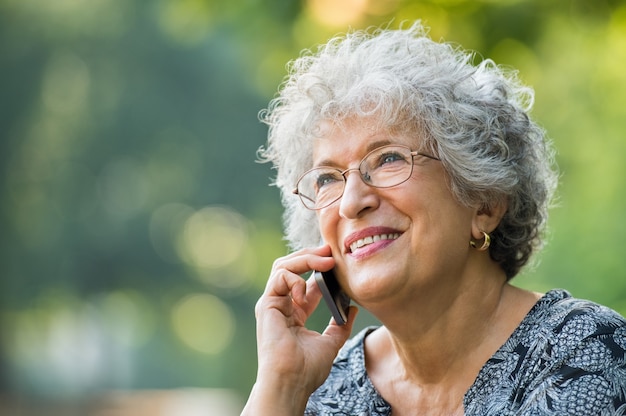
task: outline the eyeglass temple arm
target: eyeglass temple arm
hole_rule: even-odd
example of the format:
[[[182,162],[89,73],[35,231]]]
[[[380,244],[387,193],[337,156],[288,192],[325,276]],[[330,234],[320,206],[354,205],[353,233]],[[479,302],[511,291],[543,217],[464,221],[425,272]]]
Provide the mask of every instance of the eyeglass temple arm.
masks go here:
[[[305,198],[313,203],[315,203],[315,201],[311,198],[306,195],[299,192],[297,188],[294,188],[292,191],[292,193],[301,197]]]
[[[441,160],[437,157],[427,154],[416,151],[412,151],[411,154],[413,156],[422,156],[435,160],[439,161]]]

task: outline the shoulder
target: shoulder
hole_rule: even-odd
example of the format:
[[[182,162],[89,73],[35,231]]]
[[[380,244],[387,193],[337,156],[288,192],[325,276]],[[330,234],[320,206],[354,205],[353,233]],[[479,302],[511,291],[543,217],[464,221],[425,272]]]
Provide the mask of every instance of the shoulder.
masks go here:
[[[548,294],[549,301],[545,307],[546,313],[539,313],[539,318],[544,320],[544,329],[548,337],[540,350],[544,357],[541,359],[536,353],[531,361],[545,368],[546,378],[539,377],[545,387],[546,400],[550,398],[551,407],[565,414],[600,414],[601,410],[613,415],[618,411],[626,412],[626,320],[616,312],[604,306],[587,300],[574,298],[564,291]]]
[[[563,290],[555,290],[548,293],[540,300],[519,328],[527,330],[519,335],[521,340],[535,336],[546,337],[546,343],[559,348],[564,357],[580,349],[580,345],[595,339],[624,352],[625,348],[624,340],[626,324],[624,317],[608,307],[586,300],[572,297],[569,293]]]
[[[539,314],[537,318],[543,320],[545,332],[549,335],[545,347],[554,363],[555,367],[560,368],[559,373],[563,375],[568,374],[579,378],[586,374],[595,374],[610,382],[618,382],[626,386],[626,320],[620,314],[609,308],[591,301],[572,297],[566,292],[560,291],[553,295],[554,300],[544,307],[548,314]]]
[[[509,410],[514,409],[517,414],[574,414],[579,415],[626,414],[626,320],[615,311],[591,301],[574,298],[564,290],[553,290],[540,299],[504,346],[486,363],[473,387],[472,406],[498,408],[496,413],[485,412],[481,414],[507,414],[502,404]],[[499,400],[491,400],[495,395],[499,396]]]
[[[306,410],[304,415],[339,415],[352,414],[387,415],[389,410],[386,403],[375,390],[368,377],[365,366],[364,347],[364,338],[376,329],[376,327],[369,327],[364,329],[352,338],[343,346],[335,360],[330,373],[324,384],[317,389],[309,399]]]

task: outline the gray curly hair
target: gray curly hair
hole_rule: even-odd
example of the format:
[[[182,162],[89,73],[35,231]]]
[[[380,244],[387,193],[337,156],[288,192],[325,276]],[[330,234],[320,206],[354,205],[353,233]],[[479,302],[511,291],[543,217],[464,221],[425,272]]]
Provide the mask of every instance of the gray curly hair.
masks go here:
[[[289,64],[289,73],[277,96],[258,117],[269,126],[267,146],[259,151],[260,160],[272,162],[277,171],[275,183],[281,191],[283,205],[286,237],[292,249],[318,245],[320,238],[315,213],[303,207],[292,191],[300,175],[312,166],[312,140],[324,120],[339,124],[348,118],[361,117],[375,120],[388,131],[412,134],[424,138],[424,145],[439,157],[450,177],[453,194],[461,204],[489,209],[504,202],[508,209],[492,235],[490,255],[502,268],[510,280],[527,263],[532,253],[541,247],[547,213],[557,181],[553,150],[543,130],[527,116],[534,101],[534,92],[519,81],[515,72],[505,70],[487,59],[476,65],[472,63],[474,55],[450,44],[434,42],[427,35],[426,30],[419,21],[406,28],[353,31],[333,38],[316,52],[307,51]]]

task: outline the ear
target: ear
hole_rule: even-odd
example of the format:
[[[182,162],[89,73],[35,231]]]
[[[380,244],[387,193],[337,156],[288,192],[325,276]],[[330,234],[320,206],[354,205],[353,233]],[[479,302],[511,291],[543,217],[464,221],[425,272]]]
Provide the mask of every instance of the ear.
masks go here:
[[[478,240],[483,238],[483,232],[490,234],[496,229],[508,208],[508,204],[504,201],[501,201],[488,206],[487,204],[476,209],[472,223],[472,237]]]

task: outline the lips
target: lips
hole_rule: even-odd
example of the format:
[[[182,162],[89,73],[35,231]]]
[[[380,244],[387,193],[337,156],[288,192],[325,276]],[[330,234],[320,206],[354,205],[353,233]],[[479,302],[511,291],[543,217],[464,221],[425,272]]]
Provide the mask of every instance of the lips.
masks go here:
[[[394,240],[400,237],[400,233],[393,233],[391,234],[382,234],[371,236],[366,237],[358,240],[350,244],[350,251],[353,252],[357,249],[381,240]]]
[[[352,253],[359,249],[378,242],[380,241],[393,240],[399,238],[402,233],[396,230],[383,227],[373,227],[351,234],[345,241],[345,247],[348,252]]]

